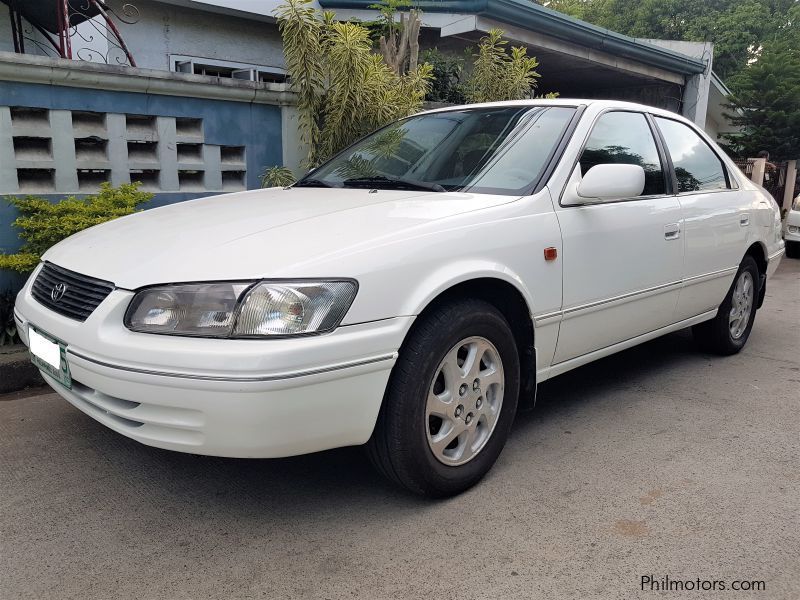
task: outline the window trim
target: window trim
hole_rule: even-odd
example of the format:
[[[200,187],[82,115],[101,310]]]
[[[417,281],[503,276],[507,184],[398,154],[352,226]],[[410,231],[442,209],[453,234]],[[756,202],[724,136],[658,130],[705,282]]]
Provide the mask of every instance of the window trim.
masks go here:
[[[288,73],[285,68],[268,65],[263,65],[196,56],[173,54],[169,54],[169,68],[170,72],[190,74],[196,75],[194,68],[195,64],[226,69],[239,70],[252,70],[278,76],[288,77]],[[189,62],[192,66],[191,72],[178,71],[176,67],[179,62]],[[259,81],[251,79],[239,79],[242,81]]]
[[[655,139],[661,157],[662,163],[668,171],[665,175],[667,195],[674,196],[678,194],[678,182],[673,162],[664,138],[655,121],[655,116],[650,112],[644,113],[651,128],[651,132]]]
[[[579,163],[598,121],[606,114],[614,112],[622,112],[642,115],[650,130],[660,160],[665,183],[665,193],[661,194],[640,195],[636,197],[605,201],[591,204],[591,206],[597,206],[671,197],[675,195],[670,193],[672,171],[666,172],[667,167],[656,133],[652,128],[649,117],[650,113],[628,108],[612,107],[603,110],[594,118],[574,160],[558,198],[559,208],[582,208],[588,205],[563,205],[562,201],[575,169]]]
[[[708,142],[695,125],[672,117],[649,113],[651,115],[658,134],[663,141],[664,147],[668,156],[673,180],[675,184],[674,188],[676,196],[680,197],[699,194],[720,193],[735,191],[739,189],[738,181],[734,179],[726,162]],[[696,190],[681,192],[679,190],[676,173],[673,161],[663,133],[659,127],[657,119],[661,119],[677,123],[685,126],[697,136],[706,146],[712,153],[719,162],[722,169],[726,184],[726,188],[722,189]]]
[[[539,179],[524,195],[527,196],[534,195],[542,191],[547,185],[568,146],[579,123],[587,107],[586,103],[577,106],[574,114],[571,120],[565,128],[561,139],[552,151],[546,162]]]

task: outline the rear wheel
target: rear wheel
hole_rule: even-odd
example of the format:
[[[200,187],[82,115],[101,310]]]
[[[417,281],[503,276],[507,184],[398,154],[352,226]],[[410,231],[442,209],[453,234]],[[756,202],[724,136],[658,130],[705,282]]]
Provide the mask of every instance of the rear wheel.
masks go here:
[[[505,443],[515,416],[519,386],[519,359],[513,335],[503,315],[493,306],[483,301],[466,299],[439,307],[420,318],[404,344],[391,378],[374,433],[368,444],[368,452],[373,463],[389,479],[416,493],[436,497],[458,494],[478,482],[495,462]]]
[[[740,265],[730,289],[719,309],[716,318],[693,327],[693,333],[696,340],[703,349],[721,355],[729,355],[737,353],[745,346],[754,322],[758,290],[757,286],[760,279],[759,271],[755,260],[750,256],[746,256]]]
[[[786,257],[791,258],[800,258],[800,243],[796,242],[790,242],[786,241],[785,244]]]

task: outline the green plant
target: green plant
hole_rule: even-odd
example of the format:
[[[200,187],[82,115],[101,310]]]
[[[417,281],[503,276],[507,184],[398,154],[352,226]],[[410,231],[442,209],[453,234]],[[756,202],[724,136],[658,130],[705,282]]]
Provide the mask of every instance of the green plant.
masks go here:
[[[421,60],[431,65],[433,79],[426,100],[434,102],[443,102],[457,104],[466,103],[465,88],[463,81],[464,76],[465,58],[460,56],[443,53],[436,48],[432,48],[424,51],[421,55]]]
[[[535,57],[528,57],[526,47],[512,47],[509,55],[506,48],[508,42],[502,38],[503,30],[491,29],[486,36],[481,39],[471,75],[466,85],[466,96],[469,102],[475,103],[530,98],[533,90],[536,86],[535,80],[541,76],[535,69],[539,64]]]
[[[423,64],[399,76],[382,57],[373,53],[369,30],[361,24],[335,21],[331,13],[321,13],[311,6],[311,0],[288,0],[277,9],[278,26],[283,40],[287,69],[293,90],[297,93],[301,138],[308,148],[307,166],[314,167],[365,134],[399,118],[406,116],[420,109],[432,75],[431,65]]]
[[[12,345],[20,342],[16,325],[13,315],[13,310],[15,298],[11,291],[6,291],[0,294],[0,346]]]
[[[759,48],[768,44],[770,40],[783,37],[798,27],[797,0],[547,0],[546,6],[602,27],[637,38],[695,41],[707,41],[713,43],[713,71],[724,80],[744,70],[758,54]]]
[[[261,188],[276,187],[285,187],[295,183],[296,179],[293,173],[289,168],[281,166],[273,166],[265,169],[260,177]]]
[[[58,242],[84,229],[116,218],[134,213],[140,205],[150,200],[153,195],[139,190],[139,183],[125,184],[115,188],[105,182],[98,193],[82,199],[72,196],[55,203],[31,195],[19,198],[9,198],[8,202],[16,207],[20,215],[12,225],[20,230],[19,237],[25,241],[20,251],[14,254],[0,254],[0,268],[8,269],[24,273],[32,270],[38,263],[42,254],[49,248]]]
[[[744,158],[756,156],[760,151],[767,150],[773,160],[794,159],[800,155],[800,48],[800,30],[791,36],[787,34],[764,45],[757,60],[747,66],[735,77],[730,80],[732,95],[728,97],[730,113],[726,115],[732,124],[741,128],[740,132],[723,134],[728,152]]]

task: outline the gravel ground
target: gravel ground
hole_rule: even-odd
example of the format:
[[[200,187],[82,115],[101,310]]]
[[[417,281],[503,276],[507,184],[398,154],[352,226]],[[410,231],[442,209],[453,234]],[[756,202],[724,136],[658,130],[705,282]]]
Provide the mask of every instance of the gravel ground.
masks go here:
[[[387,598],[563,598],[716,597],[800,599],[800,260],[785,260],[771,283],[747,348],[737,356],[722,359],[697,352],[687,332],[676,333],[580,369],[542,386],[536,411],[519,415],[510,443],[485,481],[456,499],[427,502],[397,491],[374,475],[357,447],[283,460],[234,460],[189,456],[145,447],[109,431],[50,393],[0,395],[0,477],[0,598],[102,599]],[[765,581],[763,592],[641,592],[641,576],[676,580]]]

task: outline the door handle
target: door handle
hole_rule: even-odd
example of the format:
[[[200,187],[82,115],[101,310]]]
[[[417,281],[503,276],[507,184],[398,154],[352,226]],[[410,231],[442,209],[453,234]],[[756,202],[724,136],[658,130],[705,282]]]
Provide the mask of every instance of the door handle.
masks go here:
[[[668,241],[676,240],[680,238],[680,223],[672,223],[664,226],[664,238]]]
[[[750,224],[750,219],[749,214],[744,214],[740,216],[740,226],[742,227],[746,227]]]

